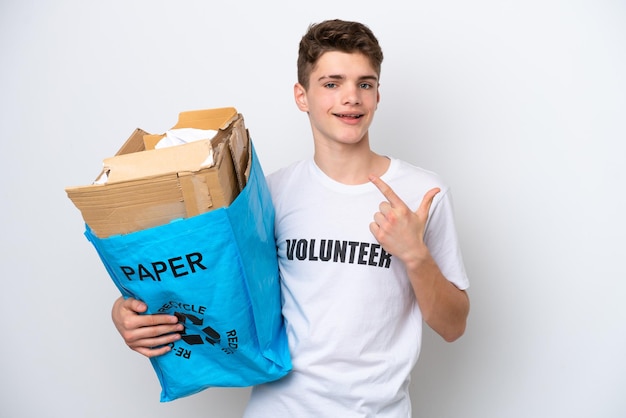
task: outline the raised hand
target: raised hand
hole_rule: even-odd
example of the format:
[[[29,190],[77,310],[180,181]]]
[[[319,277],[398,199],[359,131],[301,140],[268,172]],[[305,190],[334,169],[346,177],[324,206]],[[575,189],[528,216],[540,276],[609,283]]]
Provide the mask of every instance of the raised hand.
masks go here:
[[[417,258],[425,256],[428,252],[423,240],[426,223],[428,219],[430,207],[436,194],[440,192],[440,188],[433,188],[425,194],[421,203],[417,210],[413,212],[388,184],[378,177],[370,175],[370,180],[381,192],[386,199],[379,205],[379,211],[374,214],[374,220],[370,225],[370,231],[386,251],[397,257],[407,264]]]

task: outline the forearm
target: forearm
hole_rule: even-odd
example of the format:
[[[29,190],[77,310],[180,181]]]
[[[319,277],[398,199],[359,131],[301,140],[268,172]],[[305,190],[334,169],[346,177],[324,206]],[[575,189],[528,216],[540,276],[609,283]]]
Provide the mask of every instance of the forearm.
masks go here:
[[[425,322],[445,340],[451,342],[462,336],[465,330],[467,318],[469,313],[469,299],[465,291],[459,289],[451,282],[445,278],[438,266],[426,249],[422,254],[405,263],[410,281]]]
[[[448,342],[458,339],[464,332],[469,309],[469,300],[466,293],[458,288],[444,277],[423,239],[431,205],[435,195],[441,192],[439,188],[430,189],[425,195],[417,211],[412,212],[387,184],[378,177],[371,176],[370,180],[374,183],[388,200],[381,203],[378,211],[374,215],[374,221],[370,225],[370,231],[387,252],[402,260],[407,269],[408,275],[425,322]]]

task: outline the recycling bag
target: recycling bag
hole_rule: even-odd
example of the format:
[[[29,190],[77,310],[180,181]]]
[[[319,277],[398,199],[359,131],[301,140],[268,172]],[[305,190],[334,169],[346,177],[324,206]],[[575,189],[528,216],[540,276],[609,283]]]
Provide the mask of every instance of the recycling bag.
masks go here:
[[[110,276],[124,297],[133,297],[144,301],[148,307],[147,314],[164,313],[176,315],[185,327],[182,338],[171,345],[171,351],[164,355],[150,359],[161,386],[161,401],[165,402],[196,393],[210,387],[245,387],[279,379],[291,371],[291,361],[282,317],[276,247],[274,236],[274,210],[262,170],[252,146],[250,172],[247,184],[229,206],[167,224],[122,235],[99,238],[87,226],[85,234],[98,253]]]

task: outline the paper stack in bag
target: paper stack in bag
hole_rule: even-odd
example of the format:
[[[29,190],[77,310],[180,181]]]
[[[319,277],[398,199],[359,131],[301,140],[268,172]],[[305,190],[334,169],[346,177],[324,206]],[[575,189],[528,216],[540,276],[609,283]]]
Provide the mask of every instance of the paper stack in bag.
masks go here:
[[[148,306],[147,314],[162,313],[176,315],[186,329],[168,354],[150,359],[162,388],[161,401],[169,401],[196,393],[212,386],[229,387],[249,386],[279,379],[292,369],[281,311],[276,245],[274,238],[274,210],[263,172],[241,115],[232,107],[179,113],[178,123],[165,134],[152,135],[138,128],[123,145],[115,156],[104,160],[104,168],[93,184],[66,188],[67,195],[81,212],[86,225],[85,235],[95,248],[111,278],[124,297],[133,297],[144,301]],[[167,133],[186,129],[211,132],[212,137],[162,148],[161,141],[171,142]]]

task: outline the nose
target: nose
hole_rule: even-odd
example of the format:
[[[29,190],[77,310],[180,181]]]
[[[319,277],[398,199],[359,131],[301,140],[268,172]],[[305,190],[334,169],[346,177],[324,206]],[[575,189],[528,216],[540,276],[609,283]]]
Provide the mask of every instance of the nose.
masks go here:
[[[350,105],[356,105],[361,103],[360,91],[357,86],[351,87],[346,86],[344,91],[343,104]]]

